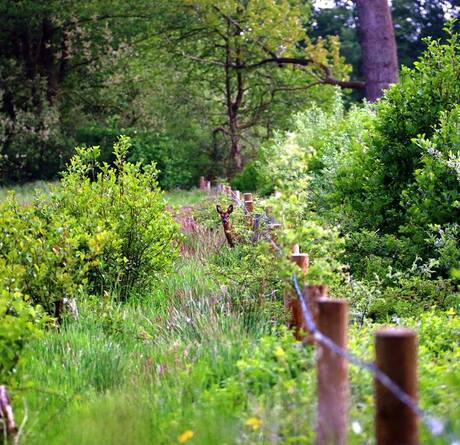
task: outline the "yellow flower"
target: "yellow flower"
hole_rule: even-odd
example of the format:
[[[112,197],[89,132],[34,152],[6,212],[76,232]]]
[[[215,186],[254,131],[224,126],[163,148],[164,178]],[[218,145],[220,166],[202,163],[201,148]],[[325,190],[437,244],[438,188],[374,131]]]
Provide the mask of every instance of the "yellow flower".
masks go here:
[[[277,347],[276,348],[274,352],[275,357],[276,355],[276,358],[281,359],[285,358],[286,354],[284,350],[279,346]]]
[[[446,312],[448,316],[449,315],[455,315],[456,313],[453,307],[450,307],[448,311]]]
[[[255,431],[259,429],[262,425],[262,421],[259,419],[254,417],[250,417],[246,422],[245,425],[251,427]]]
[[[177,441],[180,443],[184,443],[191,439],[192,438],[194,434],[193,431],[189,430],[187,430],[177,437]]]

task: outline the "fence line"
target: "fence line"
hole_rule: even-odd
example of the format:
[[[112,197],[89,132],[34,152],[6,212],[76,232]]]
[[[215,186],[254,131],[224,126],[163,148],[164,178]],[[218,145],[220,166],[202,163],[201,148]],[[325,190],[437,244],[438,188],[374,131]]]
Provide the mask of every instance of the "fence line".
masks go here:
[[[310,298],[311,286],[305,286],[303,293],[300,287],[296,273],[292,274],[292,285],[301,309],[303,321],[315,342],[329,350],[338,357],[371,373],[376,381],[388,391],[391,398],[386,398],[386,401],[394,402],[394,399],[408,409],[415,419],[420,418],[425,425],[429,433],[433,436],[442,438],[451,445],[460,445],[460,440],[452,433],[446,431],[446,422],[438,417],[431,415],[419,407],[416,397],[409,393],[372,362],[368,362],[349,352],[346,347],[340,346],[329,337],[319,330],[314,320],[312,309],[308,307],[307,301],[315,301]],[[379,422],[383,422],[379,417],[379,406],[377,406],[376,426],[377,444],[382,445],[393,445],[397,443],[412,444],[418,444],[418,436],[416,423],[407,422],[407,414],[401,418],[396,411],[392,417],[397,424],[391,436],[387,430],[393,427],[388,423],[387,412],[383,414],[384,421],[381,426],[385,429],[384,434],[379,434]],[[415,334],[412,330],[390,329],[376,332],[377,346],[382,337],[392,337],[398,341],[413,337],[414,350],[415,352]],[[248,209],[244,202],[239,199],[240,191],[230,191],[230,196],[247,216],[252,215],[253,205]],[[270,242],[280,254],[284,255],[284,250],[273,239],[270,233],[264,233],[263,238]],[[342,443],[340,439],[322,438],[318,435],[316,443]],[[274,220],[267,215],[259,215],[255,218],[271,224]],[[413,375],[415,381],[415,353],[408,366],[413,368]],[[322,298],[321,302],[338,300]],[[381,402],[377,393],[377,405]],[[217,187],[218,192],[223,188]],[[252,195],[251,196],[251,204],[253,204]],[[403,373],[408,371],[404,368]]]

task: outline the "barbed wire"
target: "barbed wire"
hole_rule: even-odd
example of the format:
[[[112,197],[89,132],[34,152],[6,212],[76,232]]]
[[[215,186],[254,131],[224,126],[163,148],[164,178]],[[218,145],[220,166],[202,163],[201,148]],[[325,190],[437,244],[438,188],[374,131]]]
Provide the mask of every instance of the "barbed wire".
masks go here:
[[[392,393],[392,395],[405,405],[416,415],[421,419],[426,426],[428,430],[433,436],[442,437],[452,445],[460,445],[460,440],[451,433],[446,432],[446,422],[435,416],[429,414],[420,408],[416,400],[408,394],[397,384],[373,363],[365,361],[339,346],[327,336],[320,332],[315,323],[311,312],[298,282],[297,274],[293,272],[292,279],[292,284],[297,297],[300,303],[303,317],[309,330],[316,341],[329,349],[337,355],[345,359],[349,362],[372,373],[375,378]],[[305,292],[309,292],[308,287]]]
[[[415,415],[421,419],[432,436],[443,438],[451,445],[460,445],[460,439],[450,432],[446,431],[446,426],[447,422],[436,416],[430,414],[420,408],[416,400],[408,394],[396,383],[382,371],[372,362],[368,362],[353,354],[337,345],[334,341],[319,331],[315,323],[311,312],[301,290],[296,273],[292,274],[292,284],[296,295],[300,303],[302,314],[309,330],[315,340],[352,364],[368,371],[389,391],[402,403],[408,407]],[[241,208],[246,216],[251,216],[253,215],[247,209],[244,202],[238,198],[232,189],[230,198]],[[277,250],[278,254],[282,255],[284,251],[273,239],[270,233],[266,232],[262,236]],[[267,215],[259,215],[253,217],[271,224],[275,221]]]

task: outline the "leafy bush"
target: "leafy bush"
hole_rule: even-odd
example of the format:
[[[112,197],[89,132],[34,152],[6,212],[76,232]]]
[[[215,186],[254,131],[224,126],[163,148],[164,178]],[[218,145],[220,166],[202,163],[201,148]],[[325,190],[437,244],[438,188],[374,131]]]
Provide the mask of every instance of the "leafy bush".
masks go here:
[[[30,302],[25,300],[22,294],[18,292],[12,292],[0,287],[0,380],[3,384],[7,383],[13,378],[24,347],[30,341],[40,335],[41,329],[47,321],[40,307],[34,307]]]
[[[0,219],[2,227],[0,234],[0,289],[5,289],[11,293],[20,292],[27,298],[31,298],[34,303],[42,305],[49,313],[53,313],[56,301],[61,301],[65,297],[75,297],[82,291],[85,281],[85,274],[86,268],[82,257],[77,253],[78,247],[85,235],[77,225],[62,215],[55,212],[51,212],[49,208],[49,198],[44,195],[37,197],[35,204],[24,206],[18,203],[14,196],[10,194],[6,200],[0,203]]]
[[[84,231],[86,239],[79,249],[80,255],[89,255],[90,261],[87,275],[93,290],[99,292],[105,290],[113,290],[124,300],[132,290],[140,289],[153,280],[155,274],[168,270],[177,253],[178,230],[169,213],[165,211],[165,204],[156,179],[158,171],[152,164],[142,168],[139,163],[135,164],[125,161],[130,145],[130,138],[121,137],[114,147],[115,162],[113,167],[98,162],[99,151],[97,147],[86,149],[78,149],[62,179],[62,186],[53,198],[49,209],[59,215],[63,215]]]
[[[245,166],[243,171],[235,175],[231,181],[231,185],[232,189],[237,190],[244,192],[252,192],[257,190],[260,181],[259,176],[259,169],[257,163],[254,161],[249,161]]]
[[[98,163],[99,148],[78,149],[58,187],[49,195],[38,195],[32,205],[22,206],[11,196],[0,205],[0,218],[2,225],[0,236],[0,263],[4,272],[0,276],[0,287],[12,292],[20,292],[45,308],[49,313],[53,313],[56,302],[91,291],[96,293],[113,292],[121,299],[125,299],[135,290],[145,289],[159,274],[168,270],[177,253],[178,230],[169,213],[165,211],[165,204],[156,180],[157,171],[152,165],[142,169],[141,164],[133,164],[125,161],[129,146],[129,138],[121,137],[114,147],[115,167]]]
[[[381,162],[381,170],[375,172],[379,177],[380,189],[388,198],[381,211],[384,216],[382,227],[386,230],[397,231],[400,224],[405,222],[404,202],[400,207],[401,195],[406,188],[412,186],[418,170],[422,167],[425,153],[423,145],[417,142],[417,137],[432,138],[440,124],[446,126],[443,138],[453,138],[451,142],[458,138],[458,126],[446,123],[446,117],[460,104],[460,86],[458,80],[460,73],[460,43],[458,35],[451,34],[446,43],[435,41],[428,42],[427,49],[419,61],[415,62],[413,69],[404,69],[402,73],[400,83],[389,89],[377,106],[376,132],[372,142],[371,156],[375,156]],[[448,132],[457,133],[449,137]]]

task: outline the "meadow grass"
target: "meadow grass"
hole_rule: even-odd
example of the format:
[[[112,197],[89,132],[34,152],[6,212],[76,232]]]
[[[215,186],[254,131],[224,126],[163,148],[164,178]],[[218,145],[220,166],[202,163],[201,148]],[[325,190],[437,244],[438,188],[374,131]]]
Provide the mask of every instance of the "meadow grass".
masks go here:
[[[165,198],[167,203],[175,207],[189,206],[197,204],[205,198],[208,194],[207,192],[199,189],[184,190],[176,189],[177,190],[172,190],[165,193]]]
[[[8,193],[14,191],[16,197],[19,202],[25,204],[32,202],[35,195],[38,192],[49,194],[52,188],[57,186],[59,182],[39,181],[32,182],[21,185],[8,186],[0,187],[0,201],[6,198]]]

